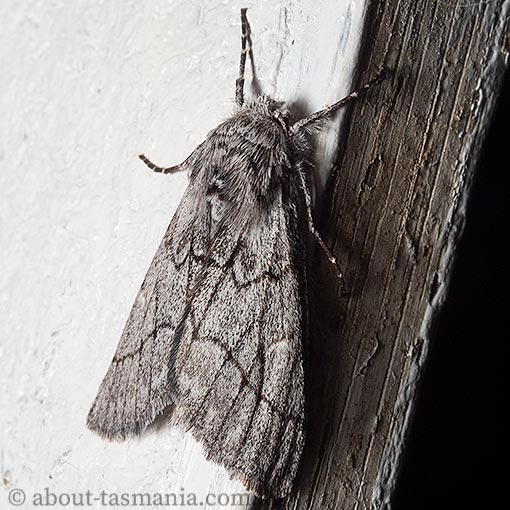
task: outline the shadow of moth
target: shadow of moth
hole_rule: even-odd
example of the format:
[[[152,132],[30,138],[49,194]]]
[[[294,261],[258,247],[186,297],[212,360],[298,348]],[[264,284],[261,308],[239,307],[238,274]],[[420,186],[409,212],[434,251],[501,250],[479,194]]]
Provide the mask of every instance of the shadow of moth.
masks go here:
[[[190,181],[139,290],[114,356],[88,414],[87,427],[109,439],[122,439],[140,433],[171,405],[171,422],[190,431],[202,444],[208,458],[224,466],[229,473],[261,497],[284,497],[291,490],[305,441],[305,418],[303,342],[307,335],[307,239],[313,235],[341,277],[337,263],[314,226],[311,207],[310,186],[312,144],[310,139],[340,107],[383,80],[382,72],[361,89],[326,108],[291,124],[289,106],[263,94],[246,103],[243,94],[246,56],[252,49],[246,9],[241,9],[242,47],[239,76],[236,82],[236,112],[208,134],[206,138],[181,165],[164,168],[155,165],[143,155],[139,156],[152,170],[166,174],[187,170]]]

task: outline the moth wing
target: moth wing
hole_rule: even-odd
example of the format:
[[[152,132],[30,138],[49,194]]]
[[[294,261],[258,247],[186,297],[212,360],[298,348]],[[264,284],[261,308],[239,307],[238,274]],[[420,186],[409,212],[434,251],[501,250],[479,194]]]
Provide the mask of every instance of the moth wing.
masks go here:
[[[306,269],[306,233],[300,229],[306,222],[303,204],[299,204],[297,191],[284,193],[280,189],[267,213],[249,232],[241,236],[230,259],[214,258],[214,249],[203,272],[200,285],[194,293],[178,331],[179,347],[173,370],[179,401],[172,419],[192,432],[202,443],[207,457],[225,466],[231,475],[262,496],[282,496],[289,492],[296,473],[304,442],[304,384],[302,342],[307,333],[305,273]]]
[[[155,255],[133,305],[114,356],[87,417],[87,424],[90,429],[109,439],[121,439],[142,432],[173,400],[174,389],[168,379],[169,360],[175,353],[175,332],[183,313],[195,275],[199,273],[203,263],[201,257],[204,242],[201,236],[207,234],[207,225],[197,212],[194,186],[190,183]],[[198,228],[192,228],[196,220]]]

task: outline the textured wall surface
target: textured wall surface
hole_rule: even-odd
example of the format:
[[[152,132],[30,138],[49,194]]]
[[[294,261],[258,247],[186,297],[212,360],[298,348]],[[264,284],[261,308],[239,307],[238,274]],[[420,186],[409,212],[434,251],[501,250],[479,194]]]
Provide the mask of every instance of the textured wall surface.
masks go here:
[[[151,174],[135,156],[142,151],[160,164],[174,164],[184,159],[209,131],[232,111],[239,52],[239,2],[218,1],[185,1],[125,2],[4,0],[0,7],[0,103],[1,107],[0,168],[1,315],[0,328],[0,435],[1,507],[5,509],[9,490],[18,487],[27,491],[27,508],[34,492],[48,488],[55,493],[114,491],[123,492],[238,492],[243,489],[202,458],[199,446],[181,432],[163,424],[140,439],[108,445],[85,428],[86,413],[113,354],[134,297],[187,181],[185,175],[165,176]],[[262,90],[288,100],[298,100],[305,111],[311,111],[346,94],[350,87],[363,15],[363,2],[298,0],[274,1],[246,2],[253,35],[257,70]],[[321,142],[322,175],[327,175],[337,144],[338,122]]]

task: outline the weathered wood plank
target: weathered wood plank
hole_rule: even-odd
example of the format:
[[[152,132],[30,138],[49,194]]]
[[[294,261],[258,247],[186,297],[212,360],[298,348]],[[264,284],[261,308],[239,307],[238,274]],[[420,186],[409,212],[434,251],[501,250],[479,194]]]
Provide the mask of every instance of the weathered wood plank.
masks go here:
[[[346,298],[340,297],[330,267],[321,259],[316,272],[316,295],[319,311],[316,315],[311,350],[310,434],[297,494],[285,503],[286,508],[356,509],[389,508],[419,380],[433,335],[433,327],[445,296],[457,241],[463,226],[467,198],[480,149],[508,59],[509,38],[508,33],[509,0],[460,5],[450,2],[406,1],[395,2],[377,1],[368,20],[361,84],[383,63],[394,74],[384,85],[356,105],[347,124],[346,137],[330,187],[329,208],[323,215],[323,230],[346,272],[350,295]]]

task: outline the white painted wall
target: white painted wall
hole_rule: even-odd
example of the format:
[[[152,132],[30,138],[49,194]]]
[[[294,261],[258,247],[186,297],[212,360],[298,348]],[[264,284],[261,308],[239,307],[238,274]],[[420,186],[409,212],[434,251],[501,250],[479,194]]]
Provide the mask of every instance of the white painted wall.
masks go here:
[[[350,90],[351,72],[356,61],[364,2],[347,0],[213,1],[183,0],[130,1],[2,0],[0,7],[0,226],[1,260],[0,283],[0,434],[1,508],[6,508],[9,491],[17,487],[26,491],[28,509],[34,494],[48,488],[55,493],[87,492],[193,492],[240,492],[241,485],[228,481],[224,471],[208,464],[191,438],[164,425],[141,438],[124,443],[108,444],[85,429],[85,416],[111,358],[136,292],[186,184],[185,175],[165,176],[151,174],[135,156],[142,151],[161,164],[180,163],[218,122],[231,114],[239,53],[239,7],[248,6],[259,78],[264,91],[288,100],[302,100],[311,111],[339,98]],[[323,176],[329,170],[338,132],[337,124],[322,141]]]

